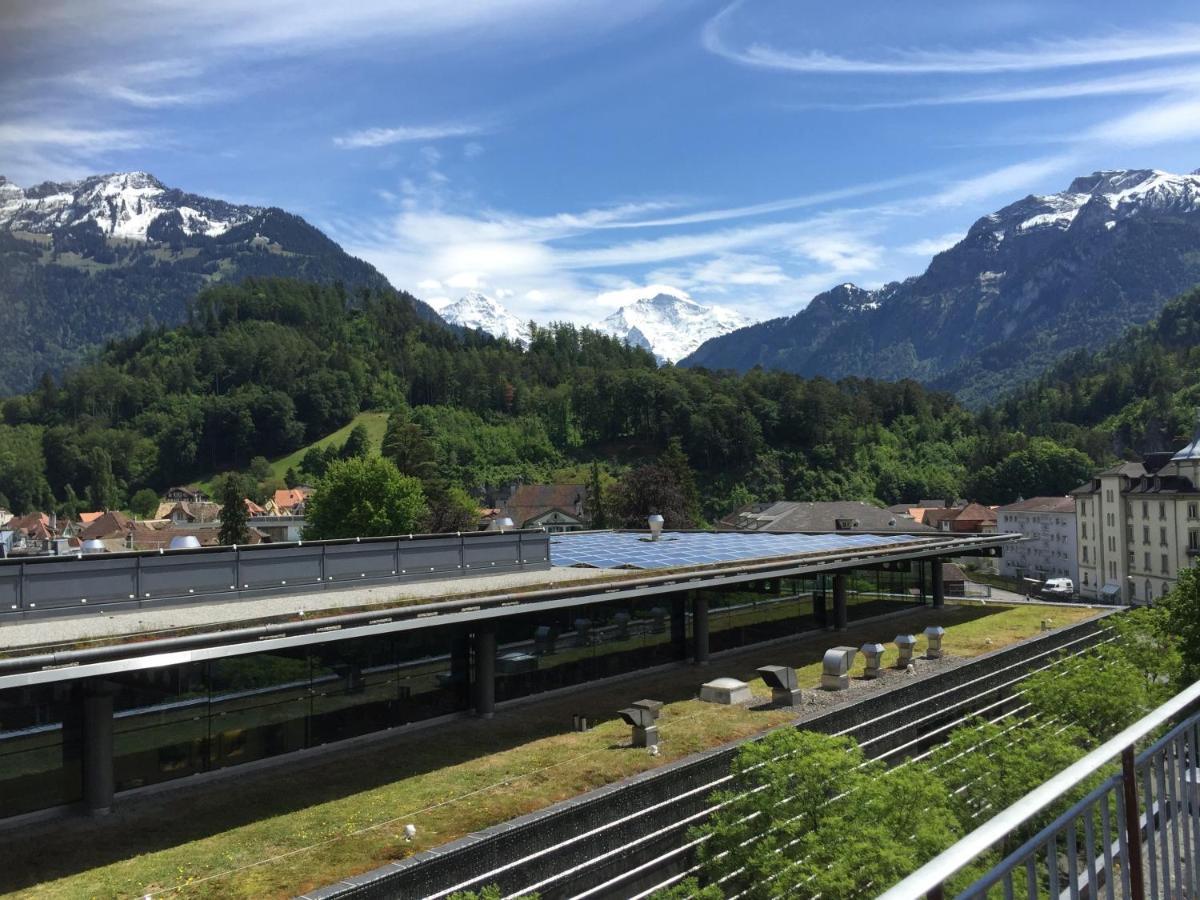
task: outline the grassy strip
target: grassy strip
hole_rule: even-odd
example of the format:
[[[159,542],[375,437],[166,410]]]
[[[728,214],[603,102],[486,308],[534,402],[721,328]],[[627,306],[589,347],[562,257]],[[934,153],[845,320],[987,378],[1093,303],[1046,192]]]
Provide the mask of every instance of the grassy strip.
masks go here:
[[[561,732],[575,699],[548,698],[541,703],[508,711],[490,723],[464,719],[436,731],[418,733],[355,755],[353,766],[326,765],[319,770],[215,786],[205,797],[162,801],[159,817],[129,813],[130,822],[58,824],[54,843],[36,829],[6,837],[6,855],[13,861],[12,877],[48,879],[43,884],[5,895],[35,898],[121,897],[154,894],[241,898],[287,897],[428,848],[687,755],[784,724],[794,718],[793,711],[718,707],[690,699],[669,703],[663,708],[661,756],[628,749],[628,728],[609,721],[586,733]],[[1055,627],[1081,621],[1097,612],[1086,608],[992,607],[952,606],[936,615],[947,626],[946,647],[953,655],[970,658],[1037,634],[1047,617]],[[797,666],[800,686],[812,689],[819,682],[821,641],[811,641],[799,653],[777,644],[771,658]],[[628,685],[616,689],[582,688],[595,708],[609,709],[631,690]],[[856,625],[853,632],[876,631],[881,637],[903,626],[895,622]],[[60,877],[65,864],[55,847],[71,846],[70,875]],[[402,828],[410,821],[418,826],[417,840],[406,843]],[[757,678],[750,685],[757,696],[769,697],[769,690]],[[695,672],[661,676],[695,680]],[[110,863],[117,852],[131,855]]]

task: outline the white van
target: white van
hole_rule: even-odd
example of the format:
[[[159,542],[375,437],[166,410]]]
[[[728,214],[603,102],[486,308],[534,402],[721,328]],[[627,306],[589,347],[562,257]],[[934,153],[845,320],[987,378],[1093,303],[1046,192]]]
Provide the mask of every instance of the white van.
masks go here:
[[[1048,579],[1042,586],[1041,591],[1046,594],[1065,596],[1072,596],[1075,592],[1073,581],[1069,578],[1061,577]]]

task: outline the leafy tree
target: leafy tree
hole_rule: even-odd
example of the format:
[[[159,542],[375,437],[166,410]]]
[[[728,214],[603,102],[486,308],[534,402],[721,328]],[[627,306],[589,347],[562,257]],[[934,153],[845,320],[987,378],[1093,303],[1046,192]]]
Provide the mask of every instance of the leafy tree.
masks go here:
[[[271,476],[271,463],[262,455],[254,457],[250,462],[249,467],[249,472],[252,478],[257,481],[262,481]]]
[[[430,533],[440,533],[473,531],[477,529],[479,520],[479,504],[462,488],[437,478],[429,480],[423,485],[428,507],[428,517],[425,527]]]
[[[341,458],[346,459],[364,457],[370,452],[370,439],[366,426],[360,423],[353,428],[341,448],[340,453]]]
[[[1151,711],[1162,698],[1145,676],[1120,652],[1100,648],[1077,660],[1072,660],[1030,676],[1023,685],[1023,695],[1032,707],[1047,716],[1057,716],[1082,728],[1099,744]]]
[[[235,473],[228,473],[224,479],[220,495],[221,501],[220,528],[218,534],[219,544],[227,546],[245,544],[249,538],[248,513],[245,503],[245,485],[242,477]]]
[[[723,804],[697,832],[710,838],[698,847],[704,871],[710,883],[725,874],[738,873],[726,886],[753,900],[801,892],[805,895],[838,898],[858,897],[867,885],[877,889],[891,885],[952,843],[960,833],[951,797],[938,779],[919,766],[907,766],[887,772],[882,763],[867,760],[858,745],[850,739],[785,728],[741,748],[732,766],[733,788],[713,795],[713,802]],[[907,804],[895,802],[897,797],[920,798],[921,815],[913,815]]]
[[[702,886],[695,877],[689,877],[668,888],[662,889],[651,895],[651,900],[724,900],[725,895],[717,885],[708,885]]]
[[[300,473],[294,466],[289,466],[285,472],[284,481],[285,488],[293,488],[303,483]]]
[[[622,527],[635,528],[645,528],[647,515],[654,513],[663,515],[667,529],[683,529],[695,527],[696,522],[691,516],[691,504],[684,490],[676,480],[676,473],[656,465],[644,465],[631,470],[622,477],[613,492],[612,507],[614,522]]]
[[[1161,614],[1159,633],[1168,635],[1175,640],[1181,659],[1180,678],[1185,685],[1200,679],[1200,570],[1194,567],[1180,571],[1176,585],[1159,603]]]
[[[130,499],[129,508],[138,517],[146,519],[153,517],[159,505],[159,497],[154,491],[148,488],[143,488],[136,492]]]
[[[401,474],[390,460],[379,457],[359,457],[334,462],[316,485],[306,504],[305,538],[316,539],[380,536],[410,533],[417,530],[428,514],[420,481]]]

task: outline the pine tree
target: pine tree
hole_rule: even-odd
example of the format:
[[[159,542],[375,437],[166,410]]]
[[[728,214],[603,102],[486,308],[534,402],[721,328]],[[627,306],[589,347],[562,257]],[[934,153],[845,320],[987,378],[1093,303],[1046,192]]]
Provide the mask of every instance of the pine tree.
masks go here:
[[[659,458],[657,466],[673,474],[676,485],[683,499],[685,516],[693,523],[700,524],[702,517],[699,491],[696,484],[694,472],[689,463],[680,439],[677,435],[669,440],[666,448]]]
[[[89,456],[89,465],[91,480],[88,490],[88,497],[93,509],[106,511],[113,508],[117,505],[117,487],[113,472],[111,455],[101,447],[95,447]]]
[[[599,529],[608,528],[608,518],[604,498],[598,461],[593,461],[586,488],[584,504],[584,509],[591,528]]]
[[[244,493],[241,476],[231,472],[225,478],[221,496],[222,506],[220,517],[221,523],[218,535],[219,544],[229,546],[247,543],[248,535],[248,512],[244,500]]]
[[[434,478],[437,468],[435,447],[422,426],[412,420],[407,408],[401,408],[391,413],[383,440],[382,455],[392,461],[401,473],[425,482]]]

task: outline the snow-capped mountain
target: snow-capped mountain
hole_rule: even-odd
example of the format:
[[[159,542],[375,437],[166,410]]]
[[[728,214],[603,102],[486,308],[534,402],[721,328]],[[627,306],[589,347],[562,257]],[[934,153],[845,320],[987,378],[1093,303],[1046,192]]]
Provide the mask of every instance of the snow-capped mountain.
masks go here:
[[[749,325],[751,320],[734,310],[719,306],[705,306],[684,297],[660,293],[624,306],[592,327],[651,351],[660,362],[675,362],[687,356],[707,340]]]
[[[254,277],[285,277],[323,284],[341,283],[350,295],[360,289],[385,292],[393,290],[384,276],[367,263],[348,254],[330,238],[298,216],[277,208],[242,206],[169,188],[145,172],[97,175],[68,183],[45,183],[25,190],[0,176],[0,395],[29,389],[44,371],[58,372],[77,363],[91,347],[137,332],[149,323],[173,326],[186,321],[189,301],[208,284]],[[409,296],[418,317],[437,322],[433,309]]]
[[[827,377],[915,378],[956,392],[971,403],[986,400],[1039,373],[1066,351],[1104,346],[1130,326],[1150,320],[1169,298],[1200,283],[1200,169],[1188,175],[1140,169],[1100,171],[1074,179],[1061,193],[1028,196],[978,219],[959,243],[935,256],[923,274],[870,291],[843,284],[817,296],[796,315],[760,323],[709,341],[682,364],[746,370],[756,365]]]
[[[94,222],[104,237],[144,241],[153,237],[156,224],[162,232],[176,227],[185,235],[217,236],[263,212],[261,208],[237,205],[168,188],[145,171],[93,176],[78,181],[61,183],[47,182],[24,190],[0,176],[0,227],[13,231],[45,233]]]
[[[438,312],[446,322],[473,330],[480,330],[499,338],[504,338],[524,345],[528,344],[530,336],[529,323],[514,314],[496,300],[478,292],[470,292],[459,299],[441,308]]]

